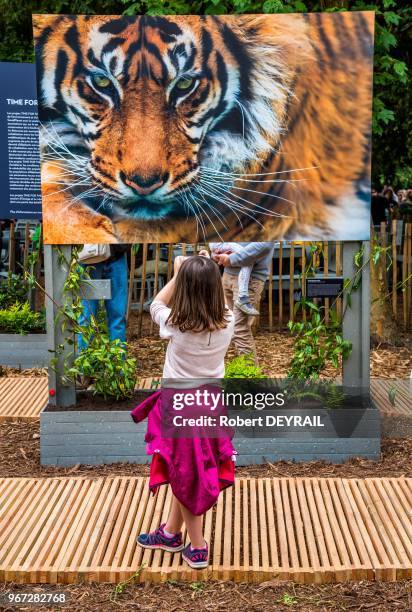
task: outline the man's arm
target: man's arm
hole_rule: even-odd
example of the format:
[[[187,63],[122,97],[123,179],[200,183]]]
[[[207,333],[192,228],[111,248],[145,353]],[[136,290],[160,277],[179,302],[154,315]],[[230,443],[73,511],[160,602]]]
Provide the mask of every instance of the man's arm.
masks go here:
[[[239,250],[240,251],[229,255],[222,255],[218,256],[220,265],[228,266],[239,267],[251,265],[257,260],[266,255],[273,249],[273,242],[250,242]]]

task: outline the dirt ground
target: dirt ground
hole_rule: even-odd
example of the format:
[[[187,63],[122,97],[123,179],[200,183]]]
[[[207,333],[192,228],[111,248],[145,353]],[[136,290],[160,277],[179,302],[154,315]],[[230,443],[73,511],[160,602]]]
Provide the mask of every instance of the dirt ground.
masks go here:
[[[0,423],[0,477],[24,477],[81,476],[146,476],[149,472],[148,465],[121,463],[97,466],[78,465],[68,468],[46,467],[40,465],[39,423]],[[306,477],[310,476],[325,477],[394,477],[405,476],[412,477],[412,438],[383,438],[381,459],[377,462],[360,458],[354,458],[343,464],[335,465],[320,461],[297,463],[285,461],[254,466],[238,467],[236,472],[238,476],[265,477]]]
[[[293,353],[293,339],[287,331],[276,332],[260,331],[255,336],[258,358],[263,370],[268,376],[273,378],[285,376]],[[371,350],[370,358],[371,366],[371,376],[379,378],[409,378],[412,368],[412,347],[385,345],[381,344]],[[138,339],[131,331],[130,340],[131,350],[133,355],[137,360],[138,375],[142,377],[161,376],[167,343],[156,336],[145,336]],[[340,375],[341,371],[329,366],[323,373],[323,377],[334,378]],[[236,356],[232,345],[226,359],[230,359]]]
[[[170,582],[155,585],[145,584],[125,585],[122,591],[122,585],[96,584],[35,586],[23,585],[0,585],[0,594],[11,589],[16,593],[61,593],[63,588],[67,595],[68,601],[67,608],[72,612],[104,612],[114,610],[132,610],[168,612],[200,611],[226,612],[236,610],[240,612],[257,612],[297,610],[301,612],[323,612],[327,611],[374,612],[410,611],[412,607],[412,582],[403,581],[394,583],[372,582],[345,583],[318,585],[301,585],[288,582],[271,581],[260,584],[237,584],[230,582],[203,582],[181,583]],[[29,610],[28,606],[10,607],[2,607],[1,610]],[[39,611],[59,609],[37,605],[34,609]]]

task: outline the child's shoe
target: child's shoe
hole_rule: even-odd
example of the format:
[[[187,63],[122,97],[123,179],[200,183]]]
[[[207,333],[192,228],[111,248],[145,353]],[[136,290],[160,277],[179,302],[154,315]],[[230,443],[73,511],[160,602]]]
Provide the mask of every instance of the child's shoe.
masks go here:
[[[206,548],[198,549],[192,549],[190,542],[184,549],[182,553],[182,557],[191,568],[196,569],[203,569],[208,567],[208,547],[206,542]]]
[[[144,534],[140,534],[137,539],[137,543],[144,548],[151,549],[160,549],[169,552],[180,552],[184,547],[181,531],[172,537],[169,537],[164,534],[164,528],[165,524],[163,524],[151,533]]]
[[[253,307],[248,298],[244,301],[242,298],[235,300],[235,306],[240,310],[247,315],[252,316],[257,316],[260,314],[258,310]]]

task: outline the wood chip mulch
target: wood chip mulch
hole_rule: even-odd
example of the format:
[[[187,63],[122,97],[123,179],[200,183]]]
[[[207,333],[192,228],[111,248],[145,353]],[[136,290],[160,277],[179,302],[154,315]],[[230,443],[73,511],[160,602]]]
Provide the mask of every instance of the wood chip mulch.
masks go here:
[[[78,465],[67,468],[40,465],[39,442],[39,423],[6,422],[0,424],[0,477],[89,476],[93,477],[126,475],[133,476],[146,476],[149,472],[148,465],[121,463],[96,466]],[[351,459],[343,464],[335,465],[320,461],[315,461],[304,463],[284,462],[268,463],[256,466],[237,467],[237,476],[248,477],[307,477],[311,476],[322,477],[389,477],[412,476],[412,438],[383,438],[381,460],[377,462],[360,458]]]
[[[293,339],[287,331],[259,331],[255,337],[259,362],[266,375],[273,378],[282,377],[286,375],[293,352]],[[160,339],[154,328],[153,335],[148,335],[151,328],[144,329],[144,336],[139,338],[133,325],[128,335],[131,353],[137,360],[137,376],[142,377],[161,376],[168,342]],[[409,378],[412,368],[412,341],[408,342],[405,341],[403,346],[393,346],[385,344],[378,345],[372,349],[370,354],[371,376],[379,378]],[[0,376],[46,376],[48,371],[44,368],[35,368],[24,370],[0,366]],[[321,376],[328,378],[335,378],[341,375],[341,370],[328,366]],[[227,360],[236,356],[233,344],[228,351]]]
[[[109,584],[34,585],[7,584],[0,585],[0,595],[11,589],[16,593],[61,593],[64,589],[68,599],[68,604],[58,609],[68,609],[72,612],[105,612],[109,610],[127,610],[182,612],[196,610],[200,612],[206,611],[223,612],[234,610],[241,612],[259,612],[297,610],[301,612],[324,612],[328,611],[373,612],[406,611],[412,609],[412,582],[405,581],[395,582],[369,582],[345,583],[318,585],[303,585],[286,582],[269,581],[259,584],[236,584],[232,582],[202,582],[180,583],[171,581],[163,584],[128,584],[123,587]],[[2,607],[3,610],[28,610],[29,606]],[[36,606],[37,611],[57,610],[57,607]]]

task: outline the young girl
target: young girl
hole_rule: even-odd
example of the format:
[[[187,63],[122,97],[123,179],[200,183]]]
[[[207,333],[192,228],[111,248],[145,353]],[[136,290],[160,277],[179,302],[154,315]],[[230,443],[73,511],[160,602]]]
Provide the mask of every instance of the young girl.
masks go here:
[[[216,503],[220,490],[234,483],[234,450],[229,437],[178,439],[163,438],[161,434],[161,391],[153,395],[133,410],[132,417],[138,422],[149,415],[149,422],[146,437],[148,454],[153,454],[149,487],[155,492],[160,484],[170,483],[173,497],[168,520],[153,532],[139,535],[137,541],[143,548],[160,549],[170,552],[183,551],[183,557],[190,567],[197,569],[208,567],[208,547],[203,535],[203,514]],[[234,317],[231,311],[226,307],[220,273],[217,264],[208,257],[196,255],[188,258],[178,257],[175,263],[175,277],[158,293],[151,306],[151,316],[160,329],[160,336],[169,340],[163,372],[163,385],[169,379],[204,379],[218,379],[224,377],[224,358],[230,343],[234,328]],[[184,548],[182,534],[184,522],[191,542]]]

